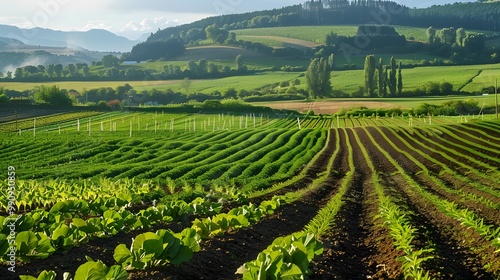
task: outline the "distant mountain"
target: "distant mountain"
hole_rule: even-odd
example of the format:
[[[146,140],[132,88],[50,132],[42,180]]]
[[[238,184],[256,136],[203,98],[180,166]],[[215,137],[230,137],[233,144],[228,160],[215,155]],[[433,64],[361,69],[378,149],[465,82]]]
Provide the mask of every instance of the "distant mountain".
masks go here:
[[[99,29],[93,29],[85,32],[79,31],[59,31],[48,29],[39,28],[23,29],[14,26],[4,25],[0,25],[0,37],[7,38],[13,38],[25,44],[30,45],[52,47],[64,47],[76,49],[82,48],[93,51],[108,52],[124,52],[129,51],[136,44],[141,42],[139,41],[133,41],[105,30]],[[7,44],[10,42],[0,41]]]

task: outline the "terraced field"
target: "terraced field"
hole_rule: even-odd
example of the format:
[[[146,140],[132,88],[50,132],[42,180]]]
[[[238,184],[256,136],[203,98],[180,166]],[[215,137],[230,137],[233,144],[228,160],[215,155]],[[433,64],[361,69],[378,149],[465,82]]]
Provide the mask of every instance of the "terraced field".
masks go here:
[[[500,275],[500,124],[496,121],[447,122],[436,117],[432,123],[416,120],[416,125],[409,127],[407,119],[389,118],[362,118],[344,119],[320,118],[297,120],[247,116],[200,115],[121,114],[102,118],[106,130],[100,130],[100,122],[89,125],[90,130],[77,132],[72,119],[59,133],[59,124],[49,124],[34,137],[31,133],[3,133],[1,139],[2,169],[15,168],[16,196],[2,189],[2,212],[0,233],[0,254],[5,262],[1,279],[16,279],[19,274],[38,275],[47,269],[43,277],[68,272],[84,279],[170,279],[268,279],[289,277],[315,279],[497,279]],[[9,252],[15,252],[15,273],[10,272]],[[9,218],[18,218],[14,227],[8,227]],[[9,246],[13,229],[15,237]]]

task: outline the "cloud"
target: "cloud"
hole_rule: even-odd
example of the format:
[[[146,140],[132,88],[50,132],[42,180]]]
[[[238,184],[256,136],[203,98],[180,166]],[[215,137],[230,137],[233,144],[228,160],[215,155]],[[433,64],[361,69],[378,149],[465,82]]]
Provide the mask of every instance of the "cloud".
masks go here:
[[[113,28],[114,27],[105,22],[101,22],[97,21],[95,22],[88,22],[82,27],[80,31],[87,31],[93,29],[101,29],[112,30]]]
[[[134,21],[130,21],[127,23],[125,25],[120,31],[136,31],[147,32],[154,31],[159,28],[162,29],[171,26],[178,25],[179,23],[178,19],[171,20],[166,17],[156,17],[152,18],[145,18],[140,21],[141,22]]]
[[[167,0],[160,2],[156,0],[145,0],[141,1],[115,1],[112,5],[111,3],[113,9],[126,10],[138,10],[161,11],[176,13],[194,13],[215,15],[233,13],[239,13],[260,10],[279,8],[286,6],[303,3],[306,0],[255,0],[251,1],[247,0],[188,0],[181,1]]]

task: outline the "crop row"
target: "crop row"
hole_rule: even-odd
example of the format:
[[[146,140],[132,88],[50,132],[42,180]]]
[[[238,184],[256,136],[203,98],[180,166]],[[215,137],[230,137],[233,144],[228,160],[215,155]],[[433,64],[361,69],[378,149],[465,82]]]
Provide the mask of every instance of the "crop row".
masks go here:
[[[36,127],[41,127],[51,125],[55,123],[63,123],[71,120],[75,120],[81,118],[86,118],[98,115],[103,113],[97,112],[74,112],[72,113],[63,113],[46,116],[42,117],[38,117],[33,119],[25,119],[13,121],[6,123],[0,124],[0,132],[11,132],[20,130],[31,129],[35,126]]]
[[[408,173],[408,169],[402,167],[389,152],[387,148],[382,148],[371,133],[366,133],[377,148],[397,171],[399,175],[406,181],[406,185],[402,186],[409,195],[420,200],[424,200],[435,207],[439,212],[452,219],[457,221],[466,229],[473,229],[478,235],[489,241],[476,253],[483,254],[485,266],[489,271],[494,272],[498,267],[498,263],[490,256],[486,253],[488,245],[494,248],[499,252],[500,229],[498,225],[488,224],[480,214],[475,212],[469,208],[461,205],[460,200],[450,200],[445,196],[436,193],[436,190],[447,188],[439,177],[433,175],[423,169],[424,172],[419,175],[411,175],[414,173]],[[413,166],[419,166],[411,154],[393,143],[387,138],[385,138],[390,147],[389,151],[394,150],[416,164]],[[475,198],[468,195],[465,199],[470,200]],[[420,165],[421,169],[425,167]],[[424,180],[418,179],[423,178]]]

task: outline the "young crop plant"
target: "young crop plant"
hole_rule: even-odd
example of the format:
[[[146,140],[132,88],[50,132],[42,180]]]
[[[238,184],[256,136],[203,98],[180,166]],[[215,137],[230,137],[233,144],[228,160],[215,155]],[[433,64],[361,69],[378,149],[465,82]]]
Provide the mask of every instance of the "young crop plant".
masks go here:
[[[398,258],[402,265],[405,278],[430,280],[429,272],[424,271],[422,265],[425,261],[435,258],[431,254],[434,249],[428,248],[416,249],[412,242],[418,230],[412,226],[408,216],[393,200],[390,196],[386,196],[384,192],[384,187],[380,184],[378,175],[374,165],[370,158],[365,146],[361,145],[360,139],[357,133],[353,133],[357,142],[361,148],[361,151],[372,173],[371,180],[375,187],[376,192],[379,199],[379,212],[378,217],[384,221],[384,225],[388,228],[396,248],[403,251],[404,255]],[[378,146],[371,135],[367,133],[372,141]]]
[[[433,204],[442,213],[447,216],[460,222],[466,228],[470,228],[477,232],[481,236],[488,240],[495,249],[499,248],[498,245],[498,238],[500,238],[500,228],[485,223],[483,218],[481,218],[474,212],[468,209],[461,208],[453,201],[446,200],[431,192],[426,190],[421,186],[409,175],[405,173],[403,168],[391,157],[387,151],[381,148],[370,133],[367,133],[370,139],[378,149],[399,172],[404,179],[408,182],[409,188],[407,188],[408,192],[416,194]],[[432,176],[428,176],[433,183],[437,185],[442,184]],[[403,151],[399,150],[400,153],[406,153]]]
[[[299,232],[286,236],[275,239],[271,245],[258,255],[257,259],[246,263],[237,270],[236,274],[242,274],[244,280],[277,279],[303,279],[312,272],[308,269],[310,261],[315,257],[323,253],[323,246],[321,242],[317,240],[313,234],[304,232]]]
[[[340,187],[337,192],[330,200],[325,207],[323,207],[313,219],[309,223],[305,228],[305,231],[312,233],[319,238],[324,235],[327,231],[332,225],[334,221],[336,215],[344,203],[342,199],[351,185],[355,171],[355,167],[354,163],[352,146],[348,144],[348,155],[349,171],[345,175]],[[333,157],[331,157],[326,173],[327,174],[331,174],[334,161],[340,149],[338,140],[336,150]],[[339,133],[336,129],[337,137],[336,139],[339,139]]]
[[[148,232],[140,234],[134,238],[131,247],[128,249],[125,244],[121,244],[116,247],[114,253],[114,258],[117,263],[121,265],[127,270],[137,269],[141,270],[153,267],[161,266],[170,263],[178,265],[191,259],[194,252],[199,250],[199,239],[192,229],[185,229],[182,233],[176,234],[169,230],[158,230],[156,233]]]
[[[111,280],[128,280],[128,272],[118,265],[114,265],[108,268],[101,260],[93,261],[91,258],[87,257],[87,262],[79,266],[74,275],[66,271],[61,279],[68,280],[98,280],[102,279]],[[42,271],[37,278],[35,277],[27,275],[21,275],[20,278],[22,280],[54,280],[59,279],[54,271]]]

